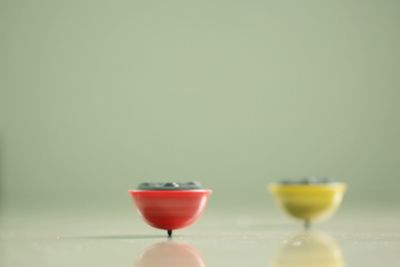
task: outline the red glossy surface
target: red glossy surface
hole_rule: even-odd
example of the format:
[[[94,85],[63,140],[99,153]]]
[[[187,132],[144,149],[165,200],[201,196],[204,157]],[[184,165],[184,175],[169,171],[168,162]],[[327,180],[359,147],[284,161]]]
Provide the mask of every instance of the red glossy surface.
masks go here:
[[[211,190],[181,190],[177,191],[145,190],[128,190],[135,203],[139,212],[148,224],[156,228],[167,230],[174,230],[188,226],[194,223],[202,213],[206,205],[207,199],[211,192]]]

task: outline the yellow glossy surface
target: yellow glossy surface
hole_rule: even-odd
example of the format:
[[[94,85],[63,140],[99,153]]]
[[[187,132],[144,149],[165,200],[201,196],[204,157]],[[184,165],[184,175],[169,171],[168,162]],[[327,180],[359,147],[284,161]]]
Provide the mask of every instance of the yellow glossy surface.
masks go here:
[[[295,218],[305,220],[314,221],[327,218],[335,212],[339,206],[343,198],[343,195],[346,190],[346,185],[343,183],[333,183],[332,184],[300,185],[273,184],[268,187],[269,191],[273,194],[282,208],[290,215]]]

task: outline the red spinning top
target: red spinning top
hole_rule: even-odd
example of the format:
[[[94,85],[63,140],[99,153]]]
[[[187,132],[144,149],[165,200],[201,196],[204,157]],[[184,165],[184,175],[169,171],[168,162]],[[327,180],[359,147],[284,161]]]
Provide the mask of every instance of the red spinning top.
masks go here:
[[[183,228],[192,224],[199,218],[205,208],[208,197],[212,191],[210,190],[203,189],[198,182],[180,183],[144,183],[140,184],[137,190],[128,190],[135,203],[139,212],[145,221],[150,225],[159,229],[167,230],[169,238],[172,236],[172,231],[178,229]]]

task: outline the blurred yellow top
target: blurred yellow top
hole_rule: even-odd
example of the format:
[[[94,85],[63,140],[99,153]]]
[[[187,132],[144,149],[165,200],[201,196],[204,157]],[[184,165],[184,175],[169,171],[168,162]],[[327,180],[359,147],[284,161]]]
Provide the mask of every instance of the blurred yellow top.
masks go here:
[[[326,184],[273,184],[268,187],[269,190],[275,197],[286,212],[293,217],[304,220],[316,220],[326,218],[333,214],[340,204],[347,187],[345,183],[330,183]]]

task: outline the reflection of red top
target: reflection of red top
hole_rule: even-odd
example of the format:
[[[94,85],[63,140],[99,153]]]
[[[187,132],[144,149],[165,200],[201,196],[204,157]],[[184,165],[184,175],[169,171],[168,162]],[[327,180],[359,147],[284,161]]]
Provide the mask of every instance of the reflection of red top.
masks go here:
[[[179,242],[171,241],[163,241],[165,242],[156,243],[145,249],[144,253],[143,253],[133,267],[199,267],[206,267],[201,255],[196,249],[196,248],[188,244]]]
[[[167,230],[174,230],[188,226],[194,223],[202,213],[206,205],[207,199],[212,191],[210,190],[199,189],[199,190],[130,190],[129,191],[137,207],[139,212],[147,223],[156,228]]]

